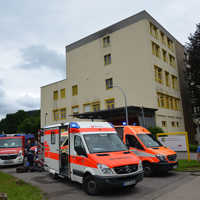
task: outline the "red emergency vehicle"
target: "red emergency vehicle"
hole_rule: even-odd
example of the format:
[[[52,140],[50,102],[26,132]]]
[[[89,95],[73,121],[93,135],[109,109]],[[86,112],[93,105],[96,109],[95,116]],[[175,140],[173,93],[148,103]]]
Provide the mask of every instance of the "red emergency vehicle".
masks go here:
[[[12,136],[14,137],[7,136],[9,137],[5,136],[7,137],[0,137],[0,166],[14,165],[23,164],[24,158],[25,138],[24,136]]]
[[[129,186],[133,186],[143,179],[143,170],[141,161],[134,153],[130,152],[117,135],[117,133],[112,125],[106,122],[69,122],[71,123],[60,124],[49,126],[44,128],[44,167],[51,173],[71,180],[83,184],[83,188],[87,193],[92,195],[98,193],[101,188],[109,186],[125,187]],[[62,151],[60,142],[62,131],[68,132],[68,141],[65,141],[68,146],[67,151]]]
[[[156,171],[165,172],[165,173],[174,168],[178,165],[176,152],[162,145],[146,128],[139,126],[116,126],[115,128],[123,142],[129,146],[130,150],[134,152],[142,161],[143,165],[144,173],[146,176],[150,176]]]

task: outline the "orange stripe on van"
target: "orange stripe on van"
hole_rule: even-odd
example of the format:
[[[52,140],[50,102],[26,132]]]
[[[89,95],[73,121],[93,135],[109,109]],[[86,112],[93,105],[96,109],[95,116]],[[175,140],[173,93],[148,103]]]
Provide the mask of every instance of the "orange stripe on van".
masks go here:
[[[59,134],[59,129],[55,129],[53,130],[46,130],[44,131],[44,135],[55,134]]]
[[[97,163],[95,161],[91,160],[91,158],[79,156],[75,156],[71,155],[70,158],[70,163],[71,163],[87,167],[96,168],[97,168]]]
[[[55,160],[59,160],[59,154],[57,153],[47,151],[46,153],[45,151],[45,157],[48,158]]]
[[[90,127],[92,128],[70,128],[70,132],[72,133],[76,133],[89,132],[116,132],[114,128],[94,128]]]

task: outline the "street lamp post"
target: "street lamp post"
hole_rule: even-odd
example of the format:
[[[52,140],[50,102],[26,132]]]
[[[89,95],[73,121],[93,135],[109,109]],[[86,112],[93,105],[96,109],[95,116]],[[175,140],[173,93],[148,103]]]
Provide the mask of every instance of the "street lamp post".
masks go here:
[[[46,125],[46,120],[48,113],[46,111],[45,116],[45,127]]]
[[[127,126],[128,124],[128,113],[127,104],[127,100],[126,95],[123,89],[119,86],[113,86],[113,88],[118,88],[121,92],[123,94],[125,106],[125,111],[126,121]]]

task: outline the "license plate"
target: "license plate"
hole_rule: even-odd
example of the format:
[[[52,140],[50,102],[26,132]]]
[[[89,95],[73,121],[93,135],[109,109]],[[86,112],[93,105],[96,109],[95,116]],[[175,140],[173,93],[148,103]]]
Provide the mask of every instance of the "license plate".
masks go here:
[[[133,180],[129,181],[125,182],[124,181],[123,186],[127,186],[132,185],[136,183],[136,180]]]

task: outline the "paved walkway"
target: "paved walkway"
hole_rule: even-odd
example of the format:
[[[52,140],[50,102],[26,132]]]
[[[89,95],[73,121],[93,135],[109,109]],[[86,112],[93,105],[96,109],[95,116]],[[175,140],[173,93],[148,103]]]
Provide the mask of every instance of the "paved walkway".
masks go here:
[[[154,199],[157,200],[190,200],[188,199],[195,200],[199,200],[200,198],[200,174],[199,172],[198,176],[194,177],[196,178],[186,182],[180,186],[173,190]]]

